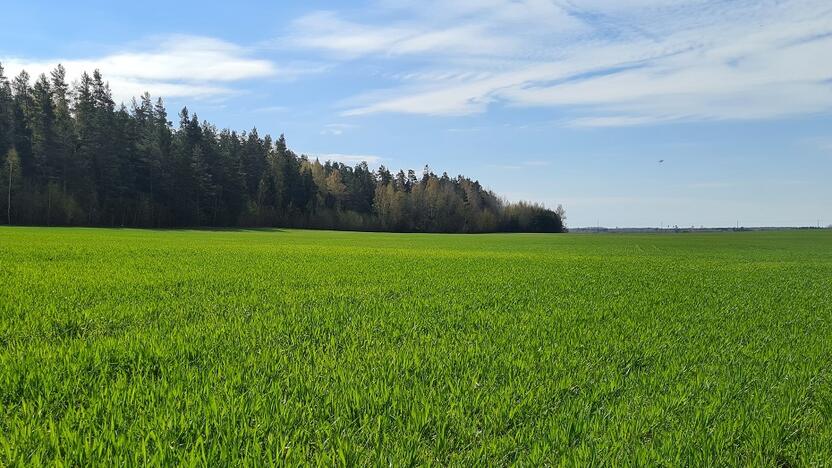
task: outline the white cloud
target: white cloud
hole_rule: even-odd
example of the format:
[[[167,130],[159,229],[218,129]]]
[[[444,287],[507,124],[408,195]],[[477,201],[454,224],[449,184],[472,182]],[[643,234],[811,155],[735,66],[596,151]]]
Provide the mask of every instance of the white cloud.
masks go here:
[[[663,121],[672,120],[672,117],[663,118],[655,116],[651,117],[639,116],[632,116],[618,115],[620,116],[596,117],[586,117],[576,118],[568,122],[568,126],[577,127],[622,127],[638,125]]]
[[[332,124],[328,124],[324,126],[320,133],[321,135],[334,136],[338,136],[342,135],[345,131],[357,127],[353,124],[335,123]]]
[[[289,79],[330,69],[321,60],[344,64],[362,58],[379,72],[372,76],[387,82],[385,89],[369,88],[339,103],[343,117],[382,113],[458,116],[487,112],[492,105],[557,109],[563,124],[576,127],[630,126],[674,121],[775,118],[832,111],[832,60],[827,59],[832,49],[832,7],[828,0],[460,0],[371,0],[371,6],[358,11],[317,11],[292,21],[288,33],[269,45],[296,57],[298,50],[320,54],[319,60],[280,65],[256,56],[252,49],[213,38],[193,36],[167,36],[102,57],[37,60],[14,57],[0,57],[10,76],[25,68],[35,77],[62,62],[73,80],[83,71],[101,70],[120,103],[147,91],[166,98],[221,98],[239,92],[239,81],[259,79]],[[322,128],[321,135],[342,135],[347,128],[336,124]],[[256,112],[279,112],[281,107],[264,107]]]
[[[393,56],[430,53],[435,54],[469,55],[501,53],[506,54],[515,50],[519,43],[508,37],[493,37],[485,26],[476,24],[450,25],[439,28],[432,28],[425,25],[403,24],[392,26],[370,26],[345,20],[332,12],[318,12],[301,17],[294,21],[292,27],[294,33],[278,42],[285,46],[318,49],[337,57],[346,59],[373,54]]]
[[[451,2],[444,0],[381,0],[379,6],[413,17],[433,22],[481,21],[492,26],[501,25],[518,25],[524,28],[545,28],[549,30],[560,30],[579,29],[583,26],[569,14],[568,7],[564,7],[560,3],[549,0],[455,0]]]
[[[77,79],[83,71],[90,72],[98,68],[110,84],[117,102],[128,102],[133,97],[147,91],[154,95],[167,98],[178,97],[190,97],[199,98],[230,94],[236,92],[228,84],[242,80],[290,75],[298,71],[291,69],[281,69],[269,61],[252,57],[247,49],[231,43],[212,38],[176,35],[152,41],[152,45],[141,50],[130,50],[95,58],[60,58],[41,60],[32,60],[10,57],[0,59],[11,75],[24,69],[34,76],[50,72],[59,62],[66,68],[69,79]]]
[[[773,45],[761,50],[753,49],[735,53],[719,47],[712,47],[706,51],[696,50],[652,61],[648,65],[618,72],[552,85],[533,85],[511,88],[501,95],[512,104],[531,106],[593,106],[614,116],[591,118],[588,122],[598,125],[606,121],[613,125],[645,123],[651,121],[685,119],[745,119],[766,118],[825,111],[832,108],[832,86],[826,81],[832,78],[832,61],[816,60],[832,49],[832,35],[792,45]],[[731,44],[726,49],[736,48],[736,44]]]
[[[300,18],[292,45],[314,49],[345,59],[363,56],[389,61],[401,71],[387,77],[399,83],[385,90],[374,90],[348,100],[344,116],[391,112],[430,115],[467,115],[485,112],[495,103],[511,106],[560,108],[568,111],[568,126],[627,126],[669,121],[772,118],[832,111],[832,60],[825,59],[832,49],[832,6],[826,0],[636,0],[630,3],[611,0],[577,0],[561,3],[544,0],[463,0],[452,2],[436,0],[381,0],[372,21],[354,22],[330,11]],[[404,55],[419,55],[420,61],[404,60]]]

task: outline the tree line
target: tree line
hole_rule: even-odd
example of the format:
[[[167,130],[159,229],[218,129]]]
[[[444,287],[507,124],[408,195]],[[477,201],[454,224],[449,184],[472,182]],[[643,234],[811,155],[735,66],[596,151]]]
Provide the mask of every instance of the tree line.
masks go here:
[[[290,151],[282,134],[276,141],[267,135],[261,137],[256,128],[242,133],[216,127],[183,108],[174,127],[160,98],[154,101],[147,92],[129,106],[115,104],[110,88],[99,71],[83,75],[71,86],[67,84],[66,72],[62,65],[34,80],[24,71],[10,81],[0,63],[0,156],[4,165],[0,185],[3,221],[9,224],[38,225],[161,227],[213,226],[220,227],[284,227],[421,232],[563,232],[564,216],[561,207],[554,211],[532,203],[508,203],[470,178],[434,174],[427,166],[419,175],[413,170],[393,172],[382,166],[373,172],[364,161],[352,167],[338,162],[322,162]]]

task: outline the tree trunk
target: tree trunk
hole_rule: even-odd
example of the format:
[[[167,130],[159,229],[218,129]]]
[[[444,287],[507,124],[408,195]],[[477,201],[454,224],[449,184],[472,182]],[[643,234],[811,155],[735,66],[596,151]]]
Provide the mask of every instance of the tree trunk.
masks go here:
[[[11,157],[8,164],[9,168],[9,184],[8,188],[7,207],[7,215],[8,225],[11,225],[11,199],[12,179],[12,175],[13,167],[11,161]]]

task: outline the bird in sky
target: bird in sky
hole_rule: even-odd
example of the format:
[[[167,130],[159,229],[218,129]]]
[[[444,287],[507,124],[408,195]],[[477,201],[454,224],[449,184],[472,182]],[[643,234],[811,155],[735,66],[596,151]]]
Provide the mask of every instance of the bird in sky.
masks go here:
[[[658,161],[660,164],[664,163],[664,159],[662,159]]]

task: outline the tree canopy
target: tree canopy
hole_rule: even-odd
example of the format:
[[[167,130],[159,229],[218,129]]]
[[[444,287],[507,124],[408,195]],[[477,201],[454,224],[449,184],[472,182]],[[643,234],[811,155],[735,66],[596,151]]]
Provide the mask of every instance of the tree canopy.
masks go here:
[[[221,130],[183,108],[174,127],[160,98],[154,101],[147,92],[129,106],[115,104],[109,86],[99,71],[84,75],[71,86],[66,83],[66,72],[60,65],[48,75],[41,75],[34,80],[24,71],[10,81],[0,63],[0,138],[2,209],[9,224],[158,227],[213,226],[286,227],[415,232],[563,232],[563,209],[553,211],[532,203],[507,203],[476,181],[462,176],[436,175],[427,165],[419,175],[413,170],[392,172],[384,166],[372,171],[365,162],[353,166],[331,161],[322,162],[290,151],[283,135],[275,140],[268,135],[261,137],[256,128],[242,134],[225,128]]]

